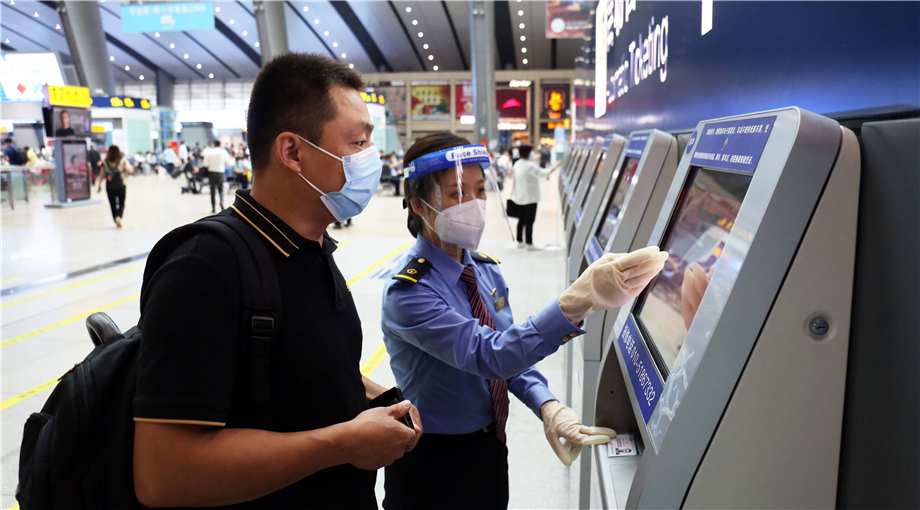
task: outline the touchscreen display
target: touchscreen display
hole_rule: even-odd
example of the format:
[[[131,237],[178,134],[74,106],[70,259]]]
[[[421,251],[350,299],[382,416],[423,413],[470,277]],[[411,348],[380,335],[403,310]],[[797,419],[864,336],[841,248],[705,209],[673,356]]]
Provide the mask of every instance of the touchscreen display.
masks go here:
[[[660,274],[652,281],[637,308],[637,317],[650,338],[659,355],[658,360],[664,367],[663,374],[671,370],[709,281],[712,269],[722,252],[752,178],[751,174],[743,174],[693,167],[688,180],[690,187],[683,193],[677,214],[673,216],[664,237],[662,249],[669,253],[669,258]]]
[[[619,218],[619,214],[624,204],[626,195],[633,183],[639,162],[639,159],[630,157],[625,159],[624,164],[624,168],[619,173],[612,197],[610,198],[602,221],[595,234],[599,245],[605,249],[611,237],[615,230]]]
[[[573,197],[579,188],[581,179],[584,177],[585,171],[590,154],[590,151],[586,151],[585,157],[579,163],[577,169],[577,174],[573,176],[576,178],[572,182],[572,187],[570,191],[570,195],[569,206],[571,203],[574,199]]]
[[[595,167],[593,175],[592,175],[588,191],[584,197],[579,209],[581,214],[583,214],[589,198],[594,190],[597,179],[604,162],[607,153],[605,152],[601,154],[601,155]]]

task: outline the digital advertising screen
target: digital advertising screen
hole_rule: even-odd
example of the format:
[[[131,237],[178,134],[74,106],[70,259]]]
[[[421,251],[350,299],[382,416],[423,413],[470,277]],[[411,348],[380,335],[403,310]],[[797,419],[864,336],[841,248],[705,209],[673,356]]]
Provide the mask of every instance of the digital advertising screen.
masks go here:
[[[661,248],[670,254],[662,272],[654,279],[636,306],[638,321],[644,328],[654,348],[650,348],[661,367],[661,373],[666,374],[671,370],[712,274],[712,269],[721,254],[728,236],[731,231],[752,178],[752,174],[693,167],[677,207],[678,213],[673,215],[664,235]]]
[[[81,200],[90,198],[90,187],[87,163],[87,150],[85,142],[64,142],[62,146],[65,182],[66,198],[70,200]]]
[[[622,208],[625,202],[625,198],[629,190],[634,183],[634,179],[639,162],[638,158],[627,157],[624,162],[624,166],[617,176],[617,181],[614,187],[614,191],[610,198],[604,214],[603,219],[595,233],[596,238],[600,247],[605,248],[616,229]]]
[[[429,120],[450,120],[450,110],[451,94],[449,85],[413,85],[411,88],[411,102],[412,120],[428,121]]]
[[[52,127],[50,135],[56,138],[77,137],[87,137],[91,131],[91,116],[89,108],[83,108],[56,106],[51,107],[51,125]]]

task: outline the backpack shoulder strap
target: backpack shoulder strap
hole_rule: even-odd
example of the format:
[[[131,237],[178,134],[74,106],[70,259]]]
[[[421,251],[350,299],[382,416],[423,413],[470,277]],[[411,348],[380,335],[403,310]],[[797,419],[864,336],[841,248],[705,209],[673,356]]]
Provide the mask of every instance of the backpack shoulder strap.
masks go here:
[[[216,235],[228,243],[236,256],[242,290],[241,296],[242,310],[241,336],[248,341],[251,349],[252,393],[252,409],[251,418],[255,427],[267,428],[271,414],[271,400],[270,381],[272,344],[280,330],[281,306],[281,293],[273,261],[261,238],[239,219],[227,212],[202,219],[174,230],[158,242],[150,254],[144,276],[145,286],[156,271],[179,246],[195,234],[208,232]]]

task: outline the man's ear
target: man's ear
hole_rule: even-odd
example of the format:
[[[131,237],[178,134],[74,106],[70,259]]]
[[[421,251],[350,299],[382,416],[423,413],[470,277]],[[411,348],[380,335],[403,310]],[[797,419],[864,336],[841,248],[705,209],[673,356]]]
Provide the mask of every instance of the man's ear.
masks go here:
[[[298,173],[302,172],[303,168],[301,156],[299,150],[299,139],[294,133],[288,132],[283,132],[276,137],[273,148],[275,157],[281,165],[293,172]]]

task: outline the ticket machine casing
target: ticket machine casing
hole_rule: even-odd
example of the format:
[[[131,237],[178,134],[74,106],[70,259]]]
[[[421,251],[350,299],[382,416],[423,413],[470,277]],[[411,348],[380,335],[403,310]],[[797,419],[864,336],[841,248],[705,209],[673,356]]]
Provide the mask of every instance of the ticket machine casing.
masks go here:
[[[638,162],[618,216],[618,222],[607,243],[602,249],[604,253],[625,253],[643,247],[654,225],[674,174],[678,159],[676,139],[670,135],[658,130],[644,130],[631,133],[628,147],[622,137],[621,150],[613,163],[610,153],[604,164],[607,179],[598,183],[586,208],[586,214],[576,230],[568,260],[568,285],[572,284],[589,263],[585,246],[605,220],[604,216],[622,177],[620,173],[630,157]],[[615,320],[618,309],[590,314],[583,328],[587,333],[575,339],[570,362],[568,361],[566,382],[570,405],[585,423],[592,423],[594,418],[595,389],[604,347],[604,325],[607,317],[611,323]],[[581,506],[586,506],[590,494],[591,456],[584,456],[581,460],[580,494]]]
[[[738,214],[677,357],[656,399],[650,400],[648,390],[638,393],[638,361],[651,342],[643,328],[628,357],[624,355],[624,327],[636,324],[633,302],[621,308],[602,361],[594,423],[637,435],[640,456],[608,458],[606,446],[593,447],[595,496],[604,508],[834,508],[836,498],[852,292],[859,185],[860,154],[855,135],[832,120],[794,107],[699,123],[695,135],[713,124],[776,117]],[[691,161],[696,151],[693,136],[680,163],[649,242],[663,242],[692,167],[706,167]],[[646,373],[648,378],[662,377],[660,364],[653,362]],[[647,418],[643,413],[650,401],[653,406]],[[646,379],[642,388],[655,386]]]
[[[564,198],[563,206],[564,228],[567,241],[570,237],[570,231],[574,224],[574,213],[588,189],[590,179],[588,175],[589,171],[593,171],[603,148],[603,138],[597,137],[591,143],[591,147],[583,161],[575,170],[572,176],[571,187],[568,194]]]

